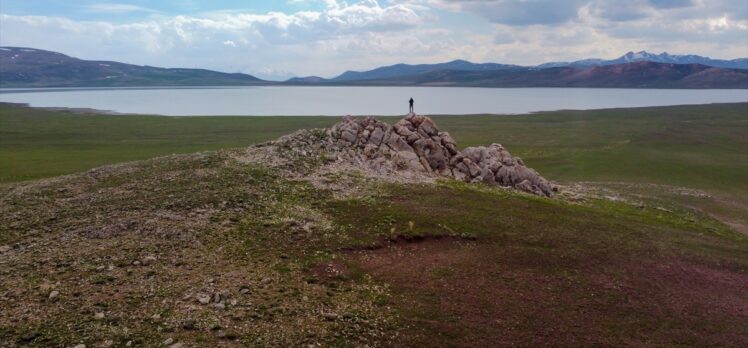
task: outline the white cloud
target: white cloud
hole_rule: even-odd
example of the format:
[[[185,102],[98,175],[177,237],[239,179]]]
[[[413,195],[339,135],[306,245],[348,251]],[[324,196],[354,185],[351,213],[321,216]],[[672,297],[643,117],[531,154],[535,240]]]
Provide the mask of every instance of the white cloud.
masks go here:
[[[144,7],[135,5],[128,4],[114,3],[96,3],[85,6],[85,10],[88,12],[97,13],[120,14],[126,13],[141,12],[156,13],[157,11]]]

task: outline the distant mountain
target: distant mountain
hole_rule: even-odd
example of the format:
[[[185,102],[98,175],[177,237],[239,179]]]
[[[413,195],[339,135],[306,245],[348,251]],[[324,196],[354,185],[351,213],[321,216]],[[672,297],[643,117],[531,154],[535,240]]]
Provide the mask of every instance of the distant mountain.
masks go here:
[[[715,68],[699,64],[677,64],[642,61],[622,64],[587,67],[571,67],[531,68],[525,67],[488,71],[443,70],[429,72],[424,74],[380,79],[349,81],[344,84],[352,85],[390,85],[413,86],[461,86],[484,87],[579,87],[614,88],[748,88],[748,70]]]
[[[565,67],[586,67],[606,65],[605,63],[606,61],[602,59],[590,58],[592,59],[587,59],[570,62],[552,62],[541,64],[534,67],[538,68],[542,68]]]
[[[473,63],[463,60],[455,60],[447,63],[431,64],[421,64],[417,65],[399,64],[377,68],[372,70],[359,72],[357,71],[348,71],[330,80],[336,82],[363,80],[384,79],[401,76],[406,76],[417,75],[437,71],[446,70],[469,71],[490,71],[506,69],[517,67],[516,65],[511,65],[492,63]]]
[[[88,61],[70,57],[60,53],[30,48],[10,47],[0,47],[0,87],[126,87],[149,86],[212,86],[275,85],[305,85],[310,86],[341,85],[446,86],[506,87],[609,87],[632,88],[748,88],[748,59],[718,60],[692,55],[651,54],[646,52],[630,52],[614,60],[586,59],[573,62],[548,63],[534,67],[489,63],[473,63],[463,60],[457,60],[445,63],[412,65],[400,64],[382,67],[367,71],[348,71],[332,79],[327,79],[315,76],[293,78],[283,82],[265,81],[250,75],[236,73],[232,74],[200,69],[170,69],[105,61]]]
[[[629,52],[618,58],[610,60],[594,59],[587,59],[570,62],[554,62],[538,65],[539,68],[562,67],[566,66],[577,67],[583,67],[613,65],[644,61],[660,63],[683,64],[699,64],[713,67],[737,69],[748,69],[748,58],[744,58],[729,60],[721,60],[695,55],[671,55],[665,52],[659,54],[655,54],[644,51],[638,52]]]
[[[0,47],[0,87],[102,87],[131,86],[198,86],[221,85],[257,85],[270,84],[271,82],[261,80],[253,76],[239,73],[224,73],[201,69],[170,69],[146,66],[141,66],[108,61],[89,61],[70,57],[60,53],[30,48],[12,47]]]
[[[284,83],[291,84],[315,84],[324,83],[330,81],[330,80],[321,77],[315,76],[309,76],[305,77],[297,77],[289,79]]]

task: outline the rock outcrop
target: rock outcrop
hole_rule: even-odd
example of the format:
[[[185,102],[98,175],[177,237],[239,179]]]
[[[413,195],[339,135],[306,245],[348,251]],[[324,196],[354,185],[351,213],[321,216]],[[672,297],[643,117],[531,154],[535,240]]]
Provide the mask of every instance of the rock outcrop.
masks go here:
[[[409,171],[431,176],[452,178],[468,182],[483,182],[489,184],[513,188],[543,196],[551,196],[557,188],[532,169],[525,166],[520,157],[514,157],[500,144],[492,144],[488,146],[468,147],[459,152],[455,140],[446,132],[441,132],[431,118],[412,113],[392,126],[384,122],[371,117],[356,119],[348,116],[328,130],[321,146],[331,156],[330,161],[343,161],[381,173]]]

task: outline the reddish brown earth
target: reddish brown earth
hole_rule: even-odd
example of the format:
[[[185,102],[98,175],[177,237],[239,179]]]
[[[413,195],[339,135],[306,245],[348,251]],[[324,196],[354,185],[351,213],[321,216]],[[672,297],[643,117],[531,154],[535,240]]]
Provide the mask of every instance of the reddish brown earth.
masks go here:
[[[442,239],[420,241],[416,243],[398,243],[378,249],[352,252],[349,258],[361,269],[392,285],[394,292],[393,305],[402,310],[403,320],[408,324],[402,329],[403,344],[410,346],[455,346],[478,347],[509,346],[709,346],[748,347],[748,275],[723,265],[711,265],[673,256],[663,259],[597,260],[591,259],[584,263],[553,260],[519,248],[505,247],[491,241],[458,241]],[[548,272],[548,267],[558,267],[556,272]]]

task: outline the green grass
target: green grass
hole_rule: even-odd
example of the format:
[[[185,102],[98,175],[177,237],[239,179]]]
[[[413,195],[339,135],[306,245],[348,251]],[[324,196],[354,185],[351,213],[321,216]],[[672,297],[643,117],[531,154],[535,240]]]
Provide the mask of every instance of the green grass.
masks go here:
[[[328,127],[338,119],[327,117],[179,117],[118,115],[95,115],[0,105],[0,182],[14,182],[54,176],[82,171],[106,164],[145,159],[175,153],[185,153],[245,146],[271,140],[298,129],[307,128]]]
[[[462,147],[499,142],[549,179],[563,182],[580,181],[613,181],[657,183],[732,193],[748,193],[748,103],[578,111],[564,111],[512,116],[475,115],[463,116],[436,116],[436,122],[442,130],[449,131]],[[14,182],[77,172],[105,164],[148,158],[161,155],[244,146],[270,140],[300,128],[328,127],[339,119],[332,117],[185,117],[88,115],[1,105],[0,110],[0,182]],[[393,123],[397,118],[387,118]]]
[[[748,193],[748,103],[581,111],[544,112],[530,115],[504,116],[439,117],[435,120],[441,129],[448,130],[462,147],[499,142],[545,176],[558,181],[616,181],[656,183],[727,192]]]

